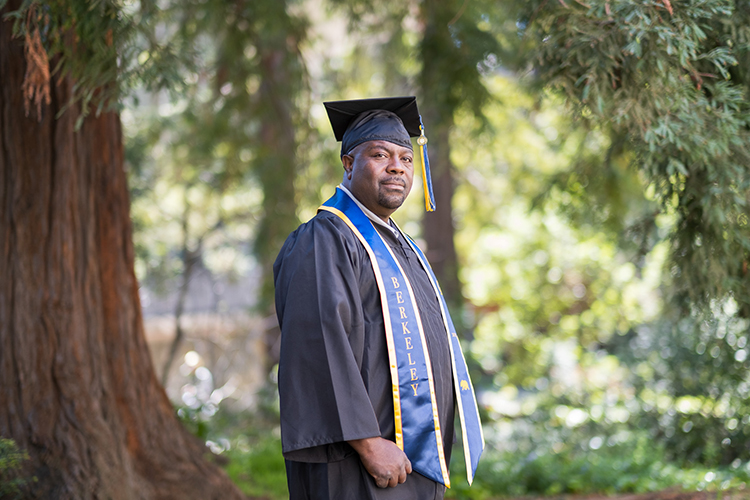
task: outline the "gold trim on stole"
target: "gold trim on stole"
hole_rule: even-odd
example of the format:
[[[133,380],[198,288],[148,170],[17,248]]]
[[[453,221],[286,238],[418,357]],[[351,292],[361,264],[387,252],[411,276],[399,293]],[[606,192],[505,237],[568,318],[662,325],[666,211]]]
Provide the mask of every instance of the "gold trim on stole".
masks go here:
[[[460,392],[460,387],[457,373],[453,368],[454,388],[456,395],[456,399],[459,410],[459,417],[462,433],[462,438],[468,483],[471,485],[473,481],[473,473],[471,463],[471,457],[466,429],[463,404]],[[432,286],[440,301],[440,308],[445,330],[448,336],[452,365],[455,368],[455,355],[451,335],[456,335],[455,331],[451,333],[441,298],[442,293],[438,284],[433,280],[432,276],[427,267],[429,264],[425,262],[417,251],[413,247],[413,243],[406,237],[407,242],[413,249],[425,271]],[[472,382],[471,389],[472,397],[475,407],[476,414],[479,415],[475,392],[474,391]],[[479,425],[480,434],[482,441],[483,449],[485,444],[482,426]],[[463,352],[460,353],[463,358]],[[461,348],[459,341],[459,349]]]
[[[410,294],[412,304],[415,314],[422,344],[428,376],[436,439],[440,464],[445,486],[450,489],[450,482],[449,473],[444,454],[444,449],[442,439],[442,433],[440,424],[433,378],[433,373],[429,353],[422,323],[415,296],[409,280],[399,262],[393,253],[389,245],[384,241],[387,250],[400,270]]]
[[[400,389],[397,362],[394,343],[392,325],[390,319],[390,309],[387,303],[386,293],[380,269],[373,251],[363,236],[347,216],[337,208],[322,205],[318,208],[335,214],[349,226],[365,248],[370,258],[380,293],[387,341],[394,400],[394,417],[395,421],[397,445],[403,450],[403,436],[400,403]],[[383,241],[384,246],[388,251],[399,269],[409,291],[423,348],[430,390],[431,402],[439,461],[445,486],[450,489],[450,476],[445,457],[433,378],[432,367],[424,331],[414,293],[409,280],[400,264],[387,243]],[[452,347],[449,339],[449,347],[451,351],[452,364],[454,364]],[[375,230],[376,234],[383,240],[382,236]],[[402,235],[410,245],[409,239]],[[461,412],[461,417],[463,427],[463,416]]]
[[[328,211],[336,215],[344,221],[350,228],[363,245],[370,258],[373,268],[381,298],[381,305],[383,309],[384,325],[386,333],[386,337],[392,384],[392,390],[394,405],[394,417],[396,444],[402,451],[404,450],[400,393],[398,370],[392,327],[387,300],[386,292],[379,266],[373,251],[360,232],[347,216],[337,208],[321,205],[319,209]]]

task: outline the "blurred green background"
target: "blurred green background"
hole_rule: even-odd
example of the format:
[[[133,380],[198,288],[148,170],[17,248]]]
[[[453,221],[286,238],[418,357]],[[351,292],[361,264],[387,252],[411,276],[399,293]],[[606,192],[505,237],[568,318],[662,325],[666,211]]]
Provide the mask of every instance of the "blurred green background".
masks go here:
[[[424,119],[438,194],[438,214],[424,218],[419,185],[395,218],[440,263],[437,270],[460,330],[477,391],[488,445],[473,488],[456,478],[449,497],[478,499],[516,496],[660,491],[671,487],[700,490],[744,489],[750,473],[750,378],[747,371],[750,316],[748,201],[750,197],[749,120],[750,2],[737,0],[543,0],[517,1],[455,0],[253,0],[164,0],[156,2],[115,1],[109,23],[89,25],[90,49],[106,51],[102,29],[120,35],[118,75],[111,91],[118,96],[126,145],[138,277],[148,340],[159,374],[183,422],[206,442],[245,493],[271,498],[286,498],[274,374],[278,355],[278,329],[274,315],[271,265],[288,232],[311,217],[340,181],[343,170],[321,101],[391,95],[416,95]],[[79,79],[78,99],[96,102],[85,82],[98,68],[93,64],[68,69]],[[463,475],[456,455],[454,477]]]

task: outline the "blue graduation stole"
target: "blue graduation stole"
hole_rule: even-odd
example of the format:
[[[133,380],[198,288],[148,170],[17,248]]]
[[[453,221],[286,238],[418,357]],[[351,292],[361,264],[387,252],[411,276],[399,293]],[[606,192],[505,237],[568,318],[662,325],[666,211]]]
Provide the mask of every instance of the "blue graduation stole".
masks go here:
[[[318,209],[334,213],[348,225],[365,248],[372,264],[381,298],[392,383],[396,443],[405,453],[411,462],[413,470],[450,488],[449,473],[445,457],[430,360],[422,324],[412,287],[398,261],[371,221],[344,191],[337,189],[335,194]],[[456,332],[435,276],[422,252],[408,236],[407,241],[414,250],[427,273],[441,306],[443,322],[448,335],[457,405],[460,418],[468,482],[472,483],[478,462],[484,447],[484,439],[474,391]]]

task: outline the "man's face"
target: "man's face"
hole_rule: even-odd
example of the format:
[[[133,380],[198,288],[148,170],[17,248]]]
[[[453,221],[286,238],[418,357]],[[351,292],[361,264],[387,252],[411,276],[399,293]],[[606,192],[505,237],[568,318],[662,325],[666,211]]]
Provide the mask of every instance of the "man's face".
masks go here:
[[[413,180],[413,153],[410,149],[385,141],[378,140],[365,142],[352,150],[349,154],[342,157],[342,162],[346,171],[343,184],[363,205],[385,220],[402,205],[410,191]]]

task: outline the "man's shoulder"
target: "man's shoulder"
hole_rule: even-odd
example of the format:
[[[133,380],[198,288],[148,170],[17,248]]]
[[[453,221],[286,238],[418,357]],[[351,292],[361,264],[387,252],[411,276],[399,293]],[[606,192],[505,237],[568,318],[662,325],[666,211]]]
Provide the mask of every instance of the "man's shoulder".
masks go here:
[[[339,217],[333,213],[326,210],[319,210],[317,214],[312,218],[298,227],[291,235],[309,234],[323,233],[340,234],[347,236],[353,234],[344,221]]]
[[[331,212],[321,210],[312,218],[301,225],[289,235],[279,255],[280,258],[294,248],[318,247],[322,244],[327,246],[332,253],[337,248],[350,248],[357,243],[356,237],[343,220]]]
[[[314,217],[307,222],[307,224],[315,222],[320,223],[332,223],[338,225],[342,227],[346,227],[341,218],[335,214],[328,210],[320,209]]]
[[[339,259],[347,259],[353,263],[358,262],[362,257],[364,250],[354,234],[344,221],[331,212],[321,210],[313,218],[302,224],[288,236],[278,255],[274,264],[274,275],[277,276],[284,262],[308,262],[323,255],[327,255],[326,260],[335,261]]]

